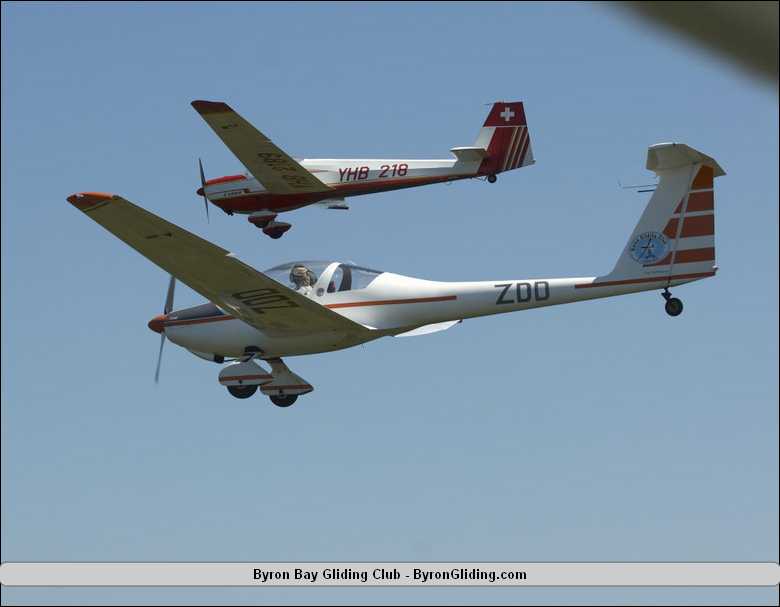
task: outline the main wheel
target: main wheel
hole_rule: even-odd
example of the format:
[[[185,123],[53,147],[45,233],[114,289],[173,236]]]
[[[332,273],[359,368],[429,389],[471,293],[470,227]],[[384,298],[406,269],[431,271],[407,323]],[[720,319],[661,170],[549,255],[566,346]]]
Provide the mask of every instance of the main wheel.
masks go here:
[[[490,183],[495,183],[497,180],[497,176],[494,174],[490,174],[489,176],[488,174],[487,181]]]
[[[297,395],[287,395],[281,396],[275,395],[271,395],[270,398],[273,403],[277,406],[282,407],[288,407],[295,403],[298,397]]]
[[[226,387],[231,395],[237,398],[243,399],[248,398],[254,395],[258,388],[258,385],[237,385],[235,386],[231,385]]]
[[[292,227],[290,223],[284,222],[271,221],[261,229],[264,233],[273,239],[277,239],[279,238]]]
[[[665,306],[665,310],[667,314],[673,317],[679,316],[683,310],[683,304],[681,300],[677,298],[671,298],[667,299]]]

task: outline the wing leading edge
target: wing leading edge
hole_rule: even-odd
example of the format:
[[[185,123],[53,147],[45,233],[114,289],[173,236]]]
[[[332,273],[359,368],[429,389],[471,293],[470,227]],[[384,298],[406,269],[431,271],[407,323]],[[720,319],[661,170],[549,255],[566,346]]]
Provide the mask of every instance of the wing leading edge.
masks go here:
[[[139,207],[117,195],[97,193],[83,193],[70,196],[68,201],[96,222],[157,265],[211,301],[257,329],[272,336],[288,336],[333,331],[350,334],[360,334],[371,330],[334,312],[277,282],[241,261],[231,253]]]

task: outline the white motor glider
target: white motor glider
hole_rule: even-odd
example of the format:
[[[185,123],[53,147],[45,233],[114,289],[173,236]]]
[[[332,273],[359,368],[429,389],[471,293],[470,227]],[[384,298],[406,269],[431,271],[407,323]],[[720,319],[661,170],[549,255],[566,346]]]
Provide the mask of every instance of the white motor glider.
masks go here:
[[[224,102],[193,101],[192,105],[218,136],[245,167],[248,173],[207,180],[200,164],[201,188],[196,192],[203,197],[208,215],[208,201],[230,214],[248,214],[248,221],[273,238],[279,238],[291,227],[290,223],[275,221],[279,213],[314,204],[330,209],[348,209],[347,197],[483,176],[491,183],[495,182],[497,174],[532,164],[534,160],[522,102],[498,102],[493,105],[473,146],[451,148],[453,158],[428,160],[402,159],[293,159]]]
[[[666,143],[649,147],[647,168],[658,173],[659,183],[611,272],[603,276],[570,278],[526,278],[477,282],[440,282],[418,279],[339,262],[298,262],[281,265],[261,273],[224,250],[114,195],[95,193],[74,194],[67,201],[172,275],[163,314],[148,322],[151,329],[162,334],[160,352],[166,337],[200,357],[220,363],[233,359],[219,374],[219,382],[238,398],[247,398],[259,390],[279,406],[287,406],[314,387],[288,369],[281,357],[327,352],[357,345],[385,336],[414,336],[447,329],[463,319],[650,290],[662,290],[668,315],[677,316],[682,312],[682,301],[671,296],[669,288],[715,275],[713,178],[725,174],[716,161],[684,144]],[[212,302],[173,312],[174,276]]]

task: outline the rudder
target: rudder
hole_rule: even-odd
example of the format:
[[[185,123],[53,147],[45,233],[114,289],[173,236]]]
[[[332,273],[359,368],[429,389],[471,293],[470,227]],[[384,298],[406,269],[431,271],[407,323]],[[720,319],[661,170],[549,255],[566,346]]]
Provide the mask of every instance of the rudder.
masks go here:
[[[535,161],[533,156],[523,102],[495,102],[492,107],[479,134],[474,146],[485,149],[487,153],[480,166],[478,173],[482,175],[496,174],[533,164]]]
[[[714,179],[725,173],[715,160],[684,144],[664,143],[651,146],[648,150],[647,168],[657,173],[659,183],[611,273],[597,280],[622,283],[657,282],[667,279],[667,286],[673,282],[694,280],[714,275],[716,271],[714,235]]]

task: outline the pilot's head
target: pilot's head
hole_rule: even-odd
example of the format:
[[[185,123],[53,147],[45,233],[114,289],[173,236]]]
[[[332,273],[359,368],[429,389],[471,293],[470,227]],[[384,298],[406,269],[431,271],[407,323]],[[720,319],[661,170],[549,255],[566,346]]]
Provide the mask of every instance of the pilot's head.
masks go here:
[[[290,273],[290,281],[298,288],[313,286],[314,280],[313,272],[304,265],[300,264],[293,266]]]

